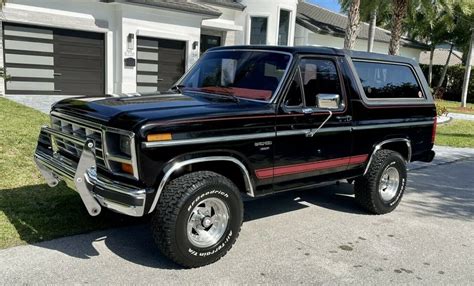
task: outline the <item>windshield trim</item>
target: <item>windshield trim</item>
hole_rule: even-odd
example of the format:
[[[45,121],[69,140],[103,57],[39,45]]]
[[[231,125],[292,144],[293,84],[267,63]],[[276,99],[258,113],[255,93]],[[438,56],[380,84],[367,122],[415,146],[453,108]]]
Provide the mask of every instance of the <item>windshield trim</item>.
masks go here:
[[[291,52],[279,51],[272,50],[268,49],[251,49],[253,48],[245,49],[240,48],[236,49],[230,49],[214,50],[206,51],[205,54],[208,53],[226,52],[231,51],[240,51],[261,52],[265,52],[283,54],[290,56],[287,66],[277,88],[272,96],[269,100],[261,100],[253,99],[242,97],[238,97],[239,99],[256,102],[263,103],[274,103],[275,98],[277,97],[281,90],[284,82],[290,70],[293,60],[294,56]],[[179,85],[185,78],[194,68],[195,66],[200,60],[198,60],[192,65],[174,85]]]

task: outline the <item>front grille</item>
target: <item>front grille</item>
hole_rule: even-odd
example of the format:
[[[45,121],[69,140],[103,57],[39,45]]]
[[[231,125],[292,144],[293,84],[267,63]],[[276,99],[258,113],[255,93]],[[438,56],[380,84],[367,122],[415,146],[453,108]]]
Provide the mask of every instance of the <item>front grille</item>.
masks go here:
[[[84,140],[90,139],[94,140],[95,146],[96,160],[98,167],[106,168],[103,150],[103,133],[99,127],[94,127],[94,124],[80,123],[54,116],[51,116],[51,122],[52,128],[61,132],[62,133]],[[83,147],[66,139],[54,137],[55,142],[58,149],[59,153],[74,157],[78,161],[81,155]]]

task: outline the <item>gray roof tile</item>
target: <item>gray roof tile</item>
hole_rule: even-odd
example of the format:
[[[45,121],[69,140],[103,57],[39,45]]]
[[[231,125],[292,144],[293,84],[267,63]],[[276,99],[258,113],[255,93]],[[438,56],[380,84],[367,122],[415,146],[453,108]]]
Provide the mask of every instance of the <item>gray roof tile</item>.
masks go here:
[[[328,34],[332,34],[340,37],[344,37],[347,20],[347,16],[327,10],[321,7],[303,2],[299,2],[297,9],[297,23],[306,28],[316,33]],[[377,27],[375,30],[375,41],[390,43],[390,31]],[[427,48],[426,45],[419,42],[410,40],[402,37],[401,44],[405,46],[410,46],[420,48]],[[362,22],[360,26],[360,32],[357,38],[368,39],[369,29],[369,23]]]

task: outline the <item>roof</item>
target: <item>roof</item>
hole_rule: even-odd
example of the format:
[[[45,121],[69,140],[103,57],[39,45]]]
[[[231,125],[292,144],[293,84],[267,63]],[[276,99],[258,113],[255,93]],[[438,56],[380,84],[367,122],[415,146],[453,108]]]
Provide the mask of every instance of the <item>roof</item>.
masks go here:
[[[445,65],[449,54],[449,49],[439,48],[438,48],[434,50],[433,59],[433,65]],[[462,63],[462,52],[456,51],[454,49],[450,59],[449,66],[456,65],[461,65]],[[430,60],[430,51],[425,51],[420,54],[420,59],[419,57],[420,64],[429,64]]]
[[[297,17],[296,22],[300,25],[316,33],[323,34],[329,34],[340,37],[344,37],[347,23],[348,17],[344,15],[330,11],[321,7],[303,2],[299,2],[297,8]],[[377,27],[376,26],[374,40],[378,42],[382,42],[389,43],[391,38],[390,31]],[[401,45],[424,49],[428,49],[428,46],[422,43],[405,38],[401,38]],[[368,39],[369,31],[369,23],[361,22],[358,38],[364,39]]]
[[[412,59],[406,57],[382,54],[370,52],[357,51],[317,46],[278,46],[256,45],[241,45],[237,46],[224,46],[212,48],[207,51],[235,50],[258,50],[270,52],[282,52],[294,54],[315,54],[322,55],[345,56],[351,57],[353,59],[363,59],[383,61],[388,62],[407,63],[416,66],[419,64]]]
[[[241,3],[239,2],[241,1],[233,0],[200,0],[200,2],[202,2],[215,5],[224,7],[229,8],[241,10],[241,11],[245,9],[247,7]]]
[[[221,12],[210,7],[205,5],[203,5],[185,0],[100,0],[103,2],[112,3],[110,2],[125,3],[143,5],[149,6],[157,8],[163,8],[194,13],[199,14],[217,17],[221,15]]]

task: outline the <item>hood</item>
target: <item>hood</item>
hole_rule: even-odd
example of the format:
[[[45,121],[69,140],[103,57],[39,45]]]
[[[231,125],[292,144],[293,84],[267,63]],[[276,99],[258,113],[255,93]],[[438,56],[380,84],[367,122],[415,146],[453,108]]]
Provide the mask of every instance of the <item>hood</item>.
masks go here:
[[[118,128],[131,130],[139,123],[146,121],[151,121],[168,120],[202,116],[211,114],[216,115],[223,113],[255,110],[269,104],[243,100],[237,102],[231,98],[202,94],[198,95],[190,93],[181,94],[179,93],[167,93],[163,94],[141,95],[121,97],[87,97],[66,99],[58,102],[52,107],[52,111],[64,113],[109,126]]]

